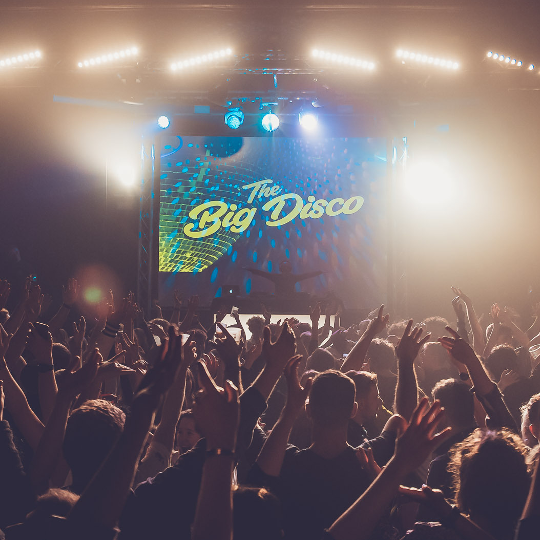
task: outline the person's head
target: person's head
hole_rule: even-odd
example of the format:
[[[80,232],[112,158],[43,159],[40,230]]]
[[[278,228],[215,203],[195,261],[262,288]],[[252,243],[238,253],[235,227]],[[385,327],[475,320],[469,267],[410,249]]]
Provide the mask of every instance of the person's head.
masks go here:
[[[309,401],[306,407],[307,414],[313,421],[314,425],[324,428],[342,427],[347,425],[349,419],[356,415],[358,405],[355,400],[355,385],[352,379],[339,371],[329,370],[317,375],[313,381],[309,396]]]
[[[247,326],[251,334],[253,339],[261,339],[263,335],[263,331],[265,326],[265,321],[263,317],[257,316],[253,316],[247,320]]]
[[[356,388],[356,400],[358,404],[358,411],[355,419],[361,423],[373,419],[381,407],[382,401],[379,395],[379,391],[377,383],[377,375],[373,373],[364,371],[350,371],[345,374],[354,381]]]
[[[233,490],[233,536],[234,540],[281,540],[283,536],[282,525],[281,509],[279,501],[277,497],[264,488],[239,486]]]
[[[433,317],[429,317],[423,320],[424,330],[423,335],[431,334],[431,340],[435,341],[444,336],[448,334],[448,332],[445,327],[449,325],[448,321],[444,317],[434,316]]]
[[[318,348],[308,357],[306,364],[306,370],[313,370],[318,372],[322,372],[336,368],[334,356],[327,350]]]
[[[461,511],[467,514],[496,538],[505,540],[513,537],[515,527],[523,509],[528,492],[530,480],[525,459],[527,448],[520,438],[509,430],[493,431],[478,429],[463,441],[452,448],[449,470],[453,475],[454,485],[456,493],[456,503]]]
[[[501,324],[499,327],[497,337],[494,345],[506,345],[513,346],[514,342],[512,330],[507,326]],[[486,329],[486,340],[489,340],[494,329],[493,323],[490,323]]]
[[[52,352],[53,362],[55,370],[63,369],[67,369],[69,367],[71,360],[71,354],[69,350],[65,345],[58,343],[53,343]]]
[[[522,438],[526,444],[530,447],[537,445],[540,441],[540,393],[539,393],[532,396],[527,403],[522,406],[521,409],[522,416],[521,429]]]
[[[516,370],[518,363],[517,356],[515,350],[510,345],[497,345],[492,351],[486,360],[485,364],[494,381],[499,381],[504,370]]]
[[[285,274],[291,273],[292,271],[292,267],[291,263],[287,260],[283,260],[279,265],[279,269],[280,273]]]
[[[393,372],[395,372],[397,360],[395,353],[395,349],[393,345],[387,341],[376,337],[369,345],[367,353],[367,357],[370,362],[370,367],[372,371],[378,374],[386,370]]]
[[[419,358],[425,370],[438,371],[447,369],[449,366],[448,354],[441,343],[430,341],[425,343],[420,351]]]
[[[351,349],[351,345],[345,332],[338,329],[332,336],[331,341],[332,339],[332,347],[339,352],[338,353],[342,355],[349,352]]]
[[[474,397],[470,387],[464,382],[454,379],[446,379],[438,382],[434,387],[432,391],[433,399],[440,401],[441,405],[445,410],[448,424],[458,431],[475,426],[474,407]]]
[[[68,420],[62,449],[65,459],[71,470],[73,478],[72,490],[77,493],[81,493],[109,453],[123,430],[125,419],[125,415],[123,411],[106,400],[90,400],[72,412]]]
[[[194,447],[201,437],[201,434],[198,432],[194,416],[191,410],[186,410],[181,413],[179,421],[176,428],[176,447],[179,452],[184,453]]]

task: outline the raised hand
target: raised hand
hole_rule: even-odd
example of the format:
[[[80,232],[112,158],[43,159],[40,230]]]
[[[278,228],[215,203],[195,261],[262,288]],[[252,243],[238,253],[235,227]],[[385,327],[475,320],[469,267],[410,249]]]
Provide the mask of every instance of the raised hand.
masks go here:
[[[72,344],[73,351],[77,351],[80,353],[85,336],[86,332],[86,320],[82,315],[77,322],[73,322],[72,329],[73,333]]]
[[[356,456],[362,467],[368,474],[372,480],[378,476],[382,470],[375,460],[373,455],[373,451],[371,447],[363,448],[361,445],[356,451]]]
[[[507,369],[502,372],[499,382],[497,386],[502,393],[505,389],[514,384],[520,380],[520,376],[518,372],[511,370]]]
[[[97,374],[99,366],[103,359],[98,349],[94,349],[86,363],[80,369],[75,370],[76,366],[80,364],[80,359],[77,357],[74,358],[69,366],[58,380],[58,396],[68,400],[73,400],[80,394],[87,389],[89,385],[93,382]]]
[[[228,314],[228,311],[226,307],[224,306],[220,306],[216,314],[216,323],[221,323],[226,315]]]
[[[62,298],[63,304],[67,307],[71,307],[75,304],[78,299],[80,291],[80,286],[75,278],[69,278],[66,286],[62,286]]]
[[[137,336],[135,334],[133,342],[124,332],[120,335],[123,342],[124,353],[125,351],[124,361],[126,366],[130,367],[136,364],[139,359],[139,345]]]
[[[430,408],[428,398],[423,398],[414,411],[410,421],[409,425],[401,437],[397,440],[394,458],[407,470],[412,471],[422,465],[439,445],[450,437],[452,428],[448,427],[437,434],[438,426],[444,417],[444,409],[441,408],[440,402],[436,401]]]
[[[494,324],[498,324],[502,322],[500,319],[501,310],[497,303],[494,303],[491,307],[490,314]]]
[[[46,334],[42,335],[33,324],[30,327],[31,331],[28,337],[28,349],[35,355],[37,363],[42,364],[47,364],[52,365],[53,361],[52,356],[53,338],[46,325],[41,326]]]
[[[314,325],[318,325],[319,320],[321,315],[321,304],[319,301],[315,306],[310,309],[310,318],[313,326]]]
[[[296,353],[296,341],[294,335],[286,321],[281,329],[281,333],[276,341],[272,344],[270,337],[270,329],[268,326],[264,328],[263,337],[263,343],[262,350],[267,362],[283,369],[287,363]]]
[[[470,362],[477,359],[475,352],[469,344],[459,336],[459,334],[450,327],[446,325],[446,329],[450,333],[452,337],[444,336],[438,340],[451,355],[455,360],[469,367]]]
[[[289,361],[285,367],[284,374],[287,384],[287,397],[284,412],[289,413],[296,417],[300,413],[304,406],[313,382],[313,378],[308,378],[303,387],[301,384],[298,377],[298,367],[299,363],[302,359],[302,355],[294,355]]]
[[[462,304],[462,299],[458,296],[456,296],[452,301],[452,306],[456,314],[457,320],[461,321],[465,319],[465,311]]]
[[[453,293],[463,301],[468,308],[472,303],[471,298],[464,294],[460,288],[455,287],[451,287]]]
[[[409,320],[402,337],[399,342],[396,348],[396,354],[399,360],[408,362],[412,364],[416,358],[421,348],[430,338],[431,334],[427,334],[423,339],[420,339],[423,329],[417,326],[411,329],[413,323],[412,319]]]
[[[385,329],[388,324],[389,320],[389,313],[383,316],[384,306],[385,305],[381,305],[378,313],[377,317],[370,321],[368,326],[367,331],[371,332],[373,335],[377,335]]]
[[[114,361],[113,362],[114,358],[109,361],[102,363],[99,367],[96,377],[101,381],[106,381],[112,379],[118,378],[122,375],[132,374],[136,373],[136,370],[128,367],[118,362]]]
[[[234,384],[227,380],[224,388],[218,387],[210,376],[205,364],[200,363],[199,380],[202,389],[195,397],[195,402],[192,408],[197,425],[207,441],[207,450],[219,449],[235,452],[236,444],[239,421],[239,406],[238,391]]]
[[[225,364],[232,362],[236,365],[239,361],[240,356],[242,352],[244,344],[242,340],[238,345],[227,329],[227,328],[220,323],[215,324],[222,331],[222,337],[218,336],[215,337],[216,350],[218,351],[220,357]]]
[[[0,280],[0,309],[3,309],[5,306],[9,297],[10,291],[11,291],[11,287],[10,283],[6,280]]]
[[[44,296],[41,292],[41,289],[39,285],[31,281],[30,282],[28,292],[28,298],[25,305],[25,309],[29,322],[36,322],[41,312],[41,307]]]

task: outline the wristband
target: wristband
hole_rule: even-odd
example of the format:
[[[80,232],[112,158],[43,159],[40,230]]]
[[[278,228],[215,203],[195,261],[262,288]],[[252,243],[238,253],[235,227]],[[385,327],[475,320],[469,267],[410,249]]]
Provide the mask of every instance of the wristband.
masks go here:
[[[457,520],[461,515],[459,509],[456,505],[452,505],[452,507],[450,513],[445,517],[440,519],[440,522],[444,527],[449,528],[454,528],[455,524]]]
[[[120,325],[112,324],[114,323],[107,322],[102,332],[105,336],[112,338],[115,338],[117,334],[120,329]]]
[[[206,457],[221,456],[234,456],[234,452],[232,450],[228,449],[218,448],[213,448],[215,449],[210,449],[206,451]]]
[[[37,371],[40,373],[46,373],[54,370],[54,365],[52,364],[46,364],[38,363],[37,366]]]

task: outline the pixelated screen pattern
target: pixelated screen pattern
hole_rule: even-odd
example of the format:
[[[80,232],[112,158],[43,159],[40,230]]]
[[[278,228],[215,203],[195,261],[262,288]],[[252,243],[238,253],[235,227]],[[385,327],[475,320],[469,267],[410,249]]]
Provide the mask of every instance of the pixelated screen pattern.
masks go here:
[[[222,285],[238,284],[243,296],[255,291],[273,292],[272,284],[247,272],[246,267],[277,273],[280,261],[289,259],[296,274],[320,269],[325,274],[297,284],[298,291],[322,294],[331,290],[356,307],[371,306],[382,298],[385,279],[385,207],[386,141],[381,138],[346,138],[196,137],[164,137],[162,141],[159,246],[160,298],[168,297],[174,287],[199,295],[207,302],[220,295]],[[281,193],[297,193],[306,204],[309,196],[328,201],[337,197],[345,199],[358,195],[365,199],[362,208],[353,214],[303,219],[297,218],[281,226],[266,226],[272,212],[261,210],[270,197],[247,201],[252,190],[241,187],[264,179],[270,179],[282,188]],[[237,212],[244,208],[257,208],[248,230],[236,234],[228,227],[222,227],[212,235],[193,239],[184,234],[184,227],[192,222],[199,231],[197,222],[188,216],[191,210],[208,201],[219,201],[237,206]],[[289,212],[294,203],[288,200],[282,213]]]

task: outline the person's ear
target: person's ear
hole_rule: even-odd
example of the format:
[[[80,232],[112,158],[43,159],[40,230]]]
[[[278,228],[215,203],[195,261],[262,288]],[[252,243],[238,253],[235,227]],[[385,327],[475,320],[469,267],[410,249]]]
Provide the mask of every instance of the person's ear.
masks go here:
[[[357,414],[358,410],[358,402],[355,401],[351,412],[350,418],[354,418]]]

